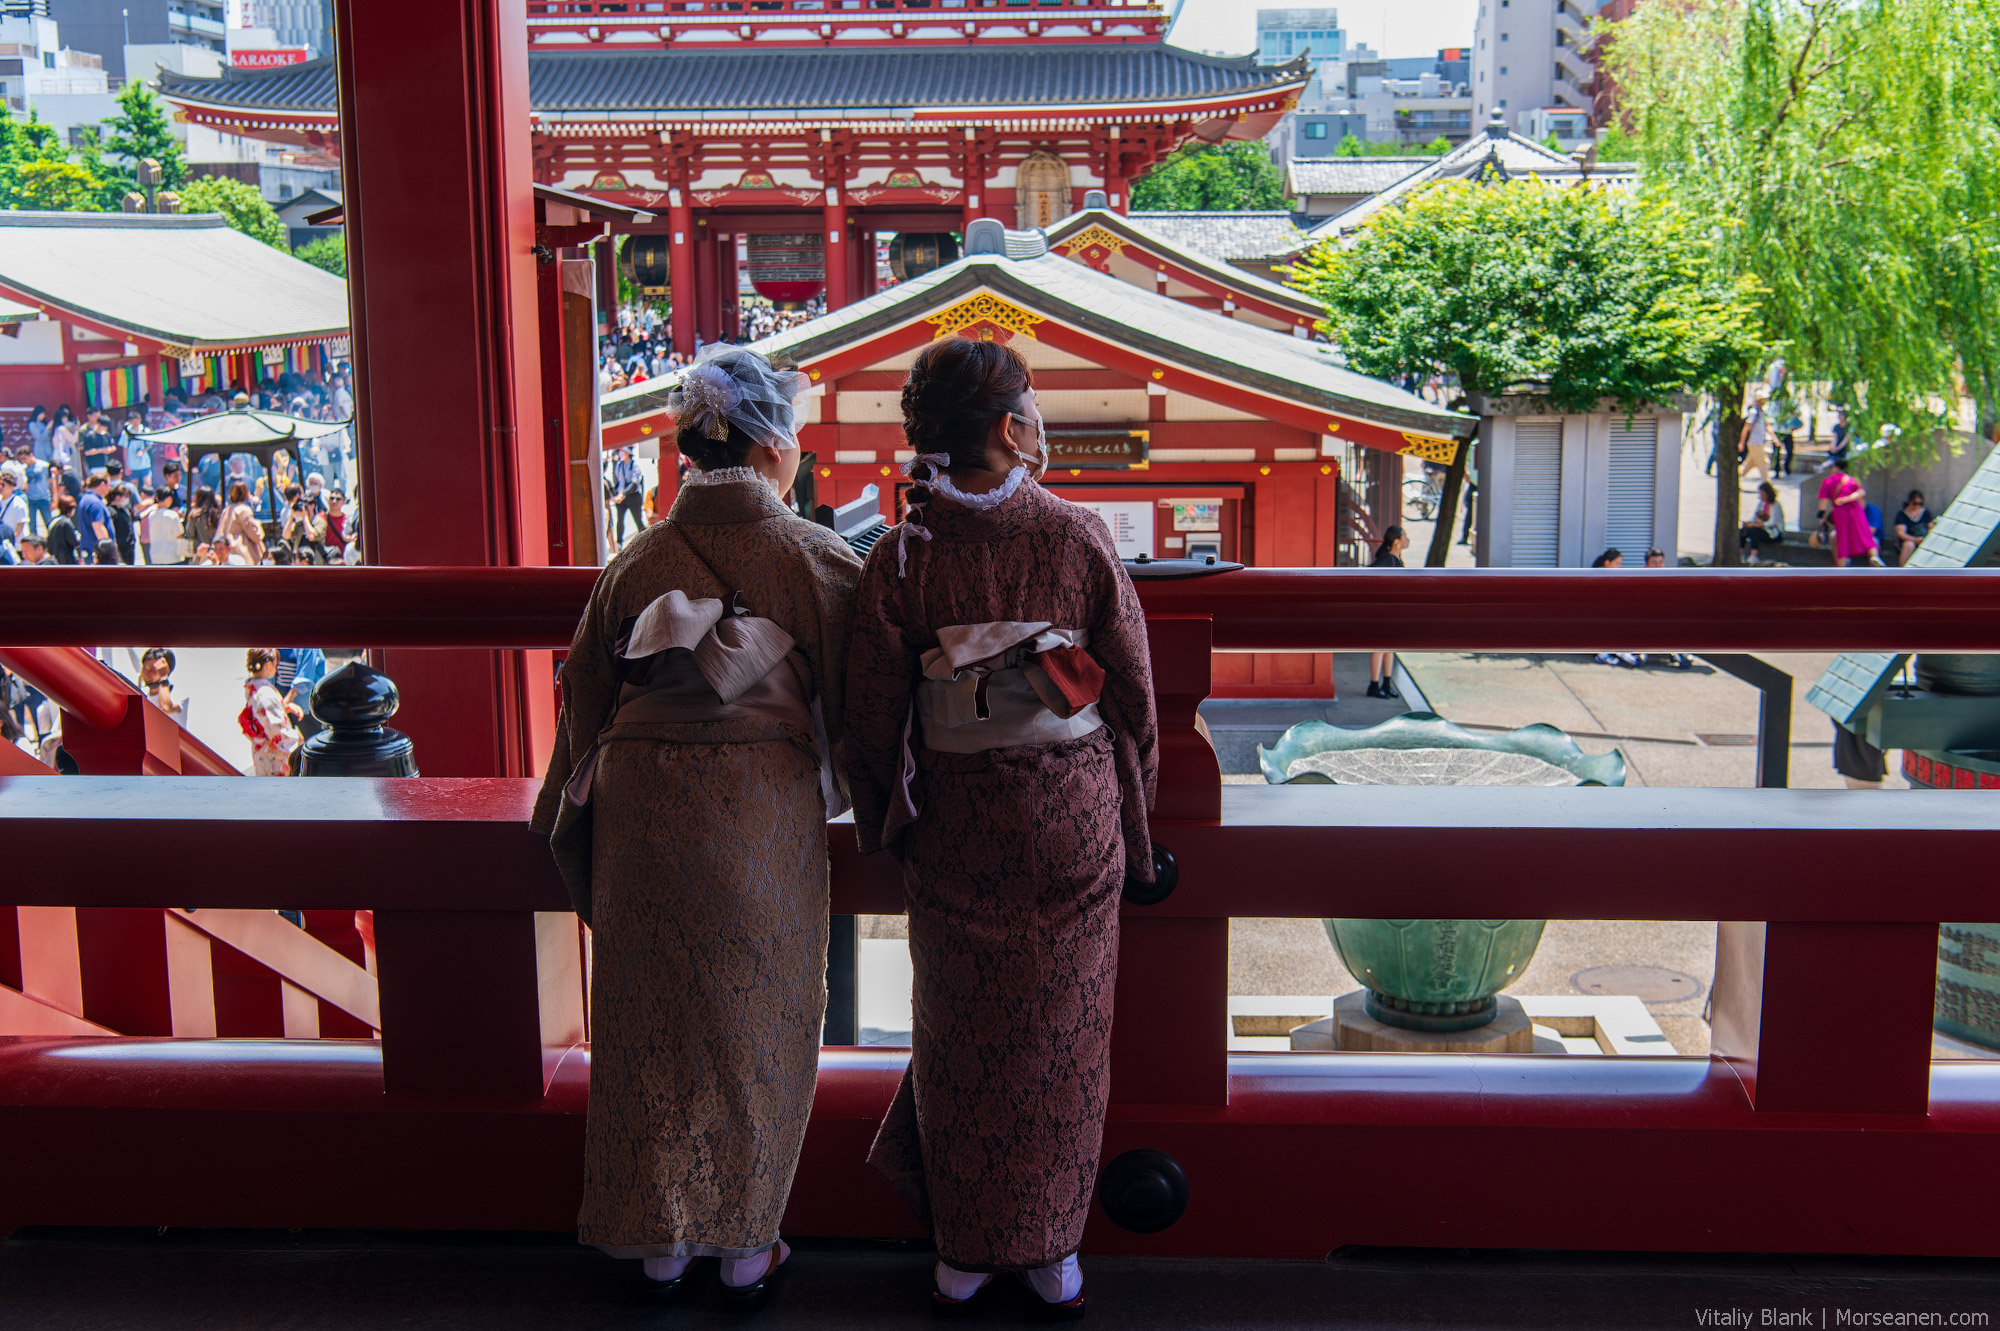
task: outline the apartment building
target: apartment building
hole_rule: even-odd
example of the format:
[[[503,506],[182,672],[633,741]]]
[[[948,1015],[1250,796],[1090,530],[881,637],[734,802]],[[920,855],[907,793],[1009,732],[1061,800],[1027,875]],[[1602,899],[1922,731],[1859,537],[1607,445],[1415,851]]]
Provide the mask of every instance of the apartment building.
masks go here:
[[[1483,123],[1497,109],[1510,127],[1525,131],[1524,112],[1592,111],[1596,71],[1588,53],[1590,24],[1602,6],[1602,0],[1481,0],[1473,45],[1471,90],[1474,123]]]

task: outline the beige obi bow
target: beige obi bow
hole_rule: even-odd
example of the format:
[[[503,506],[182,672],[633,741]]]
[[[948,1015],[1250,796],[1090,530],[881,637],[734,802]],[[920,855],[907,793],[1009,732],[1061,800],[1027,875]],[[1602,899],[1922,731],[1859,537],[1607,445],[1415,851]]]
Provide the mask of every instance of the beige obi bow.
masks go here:
[[[759,717],[789,722],[812,736],[821,764],[821,786],[831,818],[847,807],[835,781],[819,700],[812,692],[810,672],[791,635],[778,624],[715,598],[692,600],[677,588],[655,599],[632,622],[615,647],[615,655],[625,664],[616,712],[566,784],[566,796],[580,806],[589,800],[598,754],[613,726],[649,723],[682,724]]]

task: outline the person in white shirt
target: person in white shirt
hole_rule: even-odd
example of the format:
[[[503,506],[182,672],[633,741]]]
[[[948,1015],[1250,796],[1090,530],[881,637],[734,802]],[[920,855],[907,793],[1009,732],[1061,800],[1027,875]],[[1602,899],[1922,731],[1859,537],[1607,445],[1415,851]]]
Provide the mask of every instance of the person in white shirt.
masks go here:
[[[153,565],[174,565],[183,562],[182,543],[185,523],[174,507],[173,490],[162,488],[156,492],[154,504],[147,510],[142,520],[148,560]]]
[[[18,463],[10,461],[0,468],[0,563],[11,564],[18,562],[20,545],[28,523],[29,509],[24,495],[25,471]]]

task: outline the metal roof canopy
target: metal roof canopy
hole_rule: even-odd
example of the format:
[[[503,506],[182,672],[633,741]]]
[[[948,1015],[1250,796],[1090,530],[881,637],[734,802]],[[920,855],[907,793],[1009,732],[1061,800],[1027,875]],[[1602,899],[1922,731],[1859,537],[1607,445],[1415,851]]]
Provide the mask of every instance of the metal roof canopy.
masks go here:
[[[334,421],[313,420],[252,408],[238,408],[205,416],[157,431],[141,432],[140,437],[199,448],[236,446],[247,449],[255,446],[318,438],[350,427],[351,418]]]
[[[587,215],[605,218],[633,225],[644,225],[656,219],[654,213],[587,194],[550,185],[537,183],[533,187],[534,198],[545,206],[552,204],[569,207]],[[306,220],[313,225],[344,225],[344,203],[309,215]]]
[[[74,316],[123,336],[199,353],[247,349],[347,335],[349,318],[345,281],[235,230],[218,214],[168,215],[0,211],[0,288],[47,311]]]

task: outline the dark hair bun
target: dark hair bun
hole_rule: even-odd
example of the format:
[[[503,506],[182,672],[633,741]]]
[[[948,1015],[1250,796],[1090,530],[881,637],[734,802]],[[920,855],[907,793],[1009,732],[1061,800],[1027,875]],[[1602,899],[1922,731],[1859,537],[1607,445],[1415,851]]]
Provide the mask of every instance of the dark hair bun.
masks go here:
[[[677,435],[677,448],[701,470],[715,470],[743,465],[754,441],[732,422],[728,427],[728,438],[722,441],[713,440],[699,429],[681,430]]]
[[[988,433],[994,420],[1020,408],[1022,395],[1033,385],[1029,368],[1020,354],[1005,343],[953,337],[934,342],[917,357],[904,387],[901,401],[906,437],[914,452],[949,455],[953,466],[974,465],[984,456]]]

